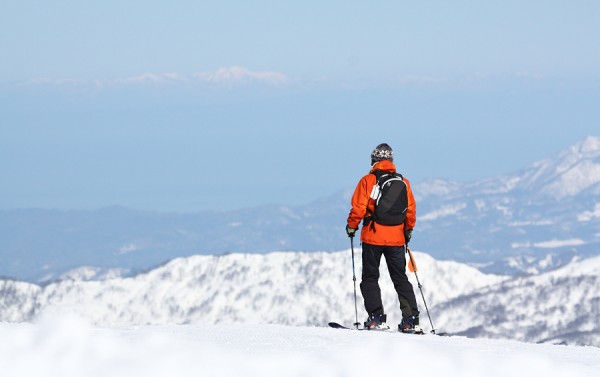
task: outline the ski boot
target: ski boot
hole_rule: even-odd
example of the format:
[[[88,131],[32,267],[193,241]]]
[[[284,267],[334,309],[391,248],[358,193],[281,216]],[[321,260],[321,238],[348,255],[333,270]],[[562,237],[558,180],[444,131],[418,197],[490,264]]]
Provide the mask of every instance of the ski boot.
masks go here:
[[[368,330],[385,330],[389,329],[389,327],[386,323],[386,315],[384,314],[376,314],[378,315],[373,315],[369,316],[366,322],[364,322],[364,328]]]
[[[419,334],[423,334],[423,330],[420,328],[419,323],[419,317],[417,316],[410,316],[406,317],[403,317],[402,321],[401,322],[398,326],[398,331],[405,333]]]

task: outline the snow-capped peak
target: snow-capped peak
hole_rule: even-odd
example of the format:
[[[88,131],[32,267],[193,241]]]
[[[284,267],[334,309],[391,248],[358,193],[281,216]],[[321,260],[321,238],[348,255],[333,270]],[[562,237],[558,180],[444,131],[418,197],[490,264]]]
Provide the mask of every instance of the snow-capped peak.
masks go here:
[[[579,153],[583,157],[592,158],[600,156],[600,137],[588,136],[583,140],[570,148],[574,153]]]
[[[589,160],[593,160],[600,156],[600,138],[590,136],[577,143],[565,150],[561,152],[555,160],[555,172],[559,174],[566,172],[582,162]]]
[[[588,190],[594,193],[600,192],[600,138],[590,136],[564,150],[554,157],[533,163],[528,168],[514,176],[511,182],[518,182],[512,187],[534,192],[550,198],[559,199],[580,194]]]
[[[431,180],[415,184],[417,200],[421,200],[431,197],[442,197],[463,191],[468,191],[472,193],[499,194],[506,194],[512,192],[532,193],[537,198],[541,196],[545,198],[558,199],[578,195],[585,192],[593,194],[600,194],[600,137],[589,136],[561,152],[553,157],[534,162],[526,168],[515,173],[493,178],[462,184],[441,180]]]

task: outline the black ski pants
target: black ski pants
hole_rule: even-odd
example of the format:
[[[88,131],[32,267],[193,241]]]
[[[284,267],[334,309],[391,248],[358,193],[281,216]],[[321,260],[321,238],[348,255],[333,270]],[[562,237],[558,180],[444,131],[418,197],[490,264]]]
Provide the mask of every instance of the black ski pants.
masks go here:
[[[362,279],[360,287],[364,300],[365,308],[370,316],[385,313],[381,297],[381,290],[378,282],[380,275],[379,271],[381,256],[384,254],[392,282],[397,293],[403,317],[414,316],[418,316],[419,313],[413,288],[406,274],[406,260],[405,253],[406,251],[404,246],[384,246],[362,243]]]

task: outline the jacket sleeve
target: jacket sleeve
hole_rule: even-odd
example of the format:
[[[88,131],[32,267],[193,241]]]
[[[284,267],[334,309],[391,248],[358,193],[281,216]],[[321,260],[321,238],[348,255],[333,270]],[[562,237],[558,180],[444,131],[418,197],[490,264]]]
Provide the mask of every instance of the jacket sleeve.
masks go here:
[[[367,211],[367,207],[369,203],[370,196],[369,181],[369,175],[362,178],[359,182],[353,194],[351,203],[352,205],[347,221],[348,226],[351,228],[357,229],[360,223],[365,216]],[[372,184],[371,187],[372,190]]]
[[[410,184],[410,182],[405,178],[405,182],[407,186],[408,206],[405,223],[404,222],[405,229],[413,229],[416,224],[416,204]]]

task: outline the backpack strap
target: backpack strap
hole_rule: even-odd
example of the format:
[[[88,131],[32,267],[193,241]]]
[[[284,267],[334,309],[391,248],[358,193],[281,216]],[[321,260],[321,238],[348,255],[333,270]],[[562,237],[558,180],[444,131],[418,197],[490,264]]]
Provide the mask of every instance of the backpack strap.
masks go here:
[[[363,227],[366,226],[370,227],[373,232],[376,233],[375,222],[373,219],[373,213],[369,211],[368,210],[368,205],[367,208],[367,215],[364,217],[363,222]],[[381,177],[387,173],[381,170],[376,170],[370,173],[374,175],[375,175],[376,179],[375,185],[379,185]]]

